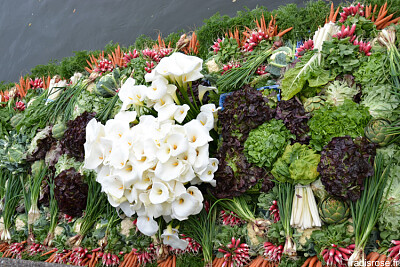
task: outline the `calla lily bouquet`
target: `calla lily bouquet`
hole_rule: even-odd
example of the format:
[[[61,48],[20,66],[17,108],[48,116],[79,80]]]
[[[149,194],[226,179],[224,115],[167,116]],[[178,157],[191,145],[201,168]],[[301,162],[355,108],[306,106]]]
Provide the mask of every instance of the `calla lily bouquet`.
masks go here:
[[[218,163],[217,159],[209,158],[208,143],[212,139],[206,126],[198,120],[193,120],[184,125],[178,125],[172,120],[163,121],[150,115],[140,116],[138,124],[131,128],[128,123],[136,120],[136,111],[122,111],[115,118],[110,120],[104,125],[92,119],[87,126],[85,149],[85,168],[97,171],[97,181],[102,185],[102,189],[107,195],[112,206],[120,208],[127,216],[138,215],[137,225],[139,230],[143,233],[150,236],[155,234],[158,229],[158,223],[153,219],[163,216],[166,221],[173,219],[184,220],[190,215],[198,214],[202,208],[203,196],[199,189],[193,185],[205,182],[215,186],[214,173],[217,169]],[[184,187],[189,181],[193,186]]]
[[[128,78],[119,91],[119,96],[123,104],[121,110],[128,110],[132,105],[139,116],[144,108],[153,108],[161,119],[173,119],[180,123],[185,119],[189,121],[196,118],[202,111],[199,105],[202,101],[204,95],[207,91],[216,89],[217,88],[199,85],[198,90],[198,103],[195,97],[192,88],[192,82],[204,77],[201,73],[203,60],[194,56],[190,56],[177,52],[170,56],[162,58],[158,65],[149,73],[145,75],[145,81],[151,83],[151,86],[140,85],[136,85],[134,78]]]

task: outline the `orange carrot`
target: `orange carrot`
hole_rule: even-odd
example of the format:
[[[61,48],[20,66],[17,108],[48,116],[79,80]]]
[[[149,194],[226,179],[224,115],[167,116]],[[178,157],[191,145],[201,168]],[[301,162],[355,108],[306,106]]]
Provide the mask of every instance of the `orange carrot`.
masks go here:
[[[394,19],[390,21],[389,21],[384,25],[380,28],[383,29],[391,25],[392,24],[393,24],[397,23],[400,19],[400,17]]]
[[[312,258],[309,264],[309,267],[313,267],[316,262],[318,261],[318,257],[316,256],[312,257]]]
[[[371,255],[370,259],[368,260],[371,262],[375,262],[380,256],[380,254],[376,252],[370,252],[375,254]]]
[[[371,252],[367,255],[366,259],[368,262],[369,260],[373,254],[373,252]]]
[[[72,253],[72,251],[70,251],[60,259],[62,260],[61,261],[65,259],[71,255]]]
[[[332,21],[333,16],[334,12],[334,5],[332,1],[331,5],[329,17],[329,21]]]
[[[316,267],[322,267],[322,262],[320,261],[318,261],[316,265]]]
[[[281,37],[285,34],[293,29],[293,27],[291,27],[283,31],[278,34],[278,37]]]
[[[261,267],[266,267],[269,262],[267,259],[264,259],[262,263]]]
[[[392,18],[394,14],[392,14],[380,20],[375,22],[374,24],[378,27],[380,27],[378,26],[387,22]]]
[[[172,267],[176,267],[176,257],[177,256],[173,255],[172,263]]]
[[[313,257],[311,257],[307,258],[307,259],[303,264],[301,267],[305,267],[308,266],[308,265],[310,262],[312,258]]]
[[[334,14],[334,15],[331,21],[334,22],[336,22],[337,16],[339,12],[340,7],[338,7],[335,13]]]
[[[41,257],[44,256],[54,253],[54,252],[58,250],[56,248],[54,249],[42,254]]]
[[[382,254],[382,256],[381,254],[377,261],[378,265],[376,266],[384,266],[384,264],[386,260],[386,255]]]

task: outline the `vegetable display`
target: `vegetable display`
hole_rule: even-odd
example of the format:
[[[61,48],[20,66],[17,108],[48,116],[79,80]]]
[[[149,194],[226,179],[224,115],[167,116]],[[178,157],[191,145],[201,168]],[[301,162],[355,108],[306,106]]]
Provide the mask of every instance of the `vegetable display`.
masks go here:
[[[214,15],[201,28],[181,35],[174,33],[164,39],[160,34],[156,40],[140,37],[134,45],[127,47],[110,44],[102,51],[81,52],[62,64],[38,67],[14,84],[0,83],[0,256],[88,267],[122,266],[290,267],[398,266],[400,262],[400,93],[400,38],[400,18],[396,12],[400,7],[396,1],[334,6],[321,1],[311,1],[303,8],[290,4],[269,13],[264,6],[239,13],[236,18]]]

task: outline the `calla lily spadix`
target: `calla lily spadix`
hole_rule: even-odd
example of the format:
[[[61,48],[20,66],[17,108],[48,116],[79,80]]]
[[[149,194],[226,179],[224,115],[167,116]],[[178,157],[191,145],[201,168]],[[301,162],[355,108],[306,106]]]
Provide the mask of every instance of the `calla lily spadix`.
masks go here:
[[[207,129],[197,120],[193,120],[184,125],[189,141],[189,144],[195,148],[200,147],[205,145],[212,140]]]

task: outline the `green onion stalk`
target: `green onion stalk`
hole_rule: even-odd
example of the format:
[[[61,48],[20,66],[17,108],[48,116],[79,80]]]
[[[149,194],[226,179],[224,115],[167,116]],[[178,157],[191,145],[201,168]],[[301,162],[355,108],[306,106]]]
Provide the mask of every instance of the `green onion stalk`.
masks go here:
[[[285,234],[286,239],[283,253],[288,255],[289,257],[296,256],[296,245],[293,239],[293,230],[290,224],[292,210],[294,191],[294,186],[289,183],[279,183],[276,185],[278,188],[278,203],[277,203],[279,211],[280,219],[282,222]]]
[[[243,63],[241,67],[237,68],[233,68],[223,75],[217,82],[218,88],[222,89],[222,92],[229,91],[242,87],[244,84],[249,83],[249,79],[252,74],[254,74],[257,69],[273,52],[272,46],[270,49],[266,50],[260,54],[252,55],[248,57],[246,62]]]
[[[88,176],[88,192],[87,203],[78,234],[72,237],[68,240],[68,244],[73,247],[79,247],[83,239],[89,231],[91,231],[93,226],[99,219],[104,211],[107,204],[107,199],[105,194],[101,192],[101,185],[95,181],[93,174]]]
[[[111,231],[111,229],[115,228],[116,224],[120,221],[120,218],[115,208],[113,207],[109,204],[107,204],[107,210],[106,214],[108,221],[106,229],[104,238],[100,240],[100,244],[103,248],[107,246],[108,242],[108,236],[110,235]]]
[[[28,227],[29,229],[29,225],[33,225],[40,217],[40,211],[38,207],[38,201],[40,194],[40,189],[42,182],[43,178],[46,176],[47,172],[47,168],[43,165],[41,169],[40,169],[30,177],[29,195],[30,199],[30,206],[28,214]]]
[[[28,174],[26,173],[20,173],[19,178],[20,184],[22,189],[22,193],[24,204],[25,212],[28,216],[31,206],[31,196],[30,198],[31,193],[30,186],[31,186],[31,182],[30,177],[28,179]],[[34,241],[34,236],[33,231],[32,224],[28,223],[28,236],[27,240],[29,244],[33,243]]]
[[[43,242],[45,246],[51,246],[54,238],[54,234],[58,221],[58,207],[57,202],[54,195],[54,180],[53,182],[47,181],[48,184],[50,188],[50,198],[49,203],[50,221],[49,230],[47,236]]]
[[[66,91],[64,87],[57,88],[59,87],[53,87],[57,90],[54,92],[50,92],[47,94],[54,94],[58,92],[58,90],[63,90],[55,101],[49,102],[46,106],[45,113],[45,117],[47,122],[54,123],[61,117],[65,121],[69,121],[72,117],[73,113],[76,102],[80,94],[86,89],[88,85],[88,81],[80,79],[78,83],[66,89]]]
[[[258,218],[255,217],[255,211],[251,210],[246,200],[243,196],[238,196],[240,197],[235,197],[231,199],[220,199],[215,202],[214,205],[219,204],[223,209],[234,212],[239,218],[248,222],[247,227],[248,233],[251,238],[253,243],[257,244],[258,242],[257,236],[263,236],[264,232],[271,223],[269,220]]]
[[[0,212],[4,210],[3,198],[5,197],[6,189],[6,182],[8,178],[8,177],[7,173],[5,169],[0,169]]]
[[[364,182],[364,190],[362,191],[360,199],[355,202],[350,202],[355,238],[355,251],[349,259],[348,266],[365,266],[365,258],[364,249],[369,239],[370,235],[383,211],[384,207],[382,201],[387,197],[388,191],[385,193],[386,184],[390,183],[388,174],[390,169],[391,161],[387,167],[383,167],[385,163],[382,154],[378,153],[375,158],[374,167],[374,175],[365,179]]]
[[[10,229],[13,224],[14,217],[16,208],[19,202],[21,195],[22,185],[16,175],[21,175],[19,174],[14,175],[7,171],[3,170],[7,177],[7,183],[6,187],[5,196],[4,210],[2,214],[3,219],[4,229],[1,234],[0,239],[7,242],[11,241]]]
[[[192,238],[201,245],[203,253],[203,257],[204,261],[206,267],[211,267],[213,259],[213,241],[215,238],[215,224],[217,217],[217,210],[212,208],[208,211],[208,214],[204,208],[196,217],[190,216],[185,225],[183,232],[188,236]]]

